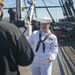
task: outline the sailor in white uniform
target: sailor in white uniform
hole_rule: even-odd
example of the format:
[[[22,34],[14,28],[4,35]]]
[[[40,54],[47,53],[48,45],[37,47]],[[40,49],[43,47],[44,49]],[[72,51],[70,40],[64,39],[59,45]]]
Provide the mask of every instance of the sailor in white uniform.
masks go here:
[[[35,55],[33,63],[32,62],[31,67],[32,75],[51,75],[52,69],[52,61],[56,58],[58,51],[58,46],[57,37],[51,32],[49,28],[50,26],[50,19],[46,17],[42,18],[44,19],[40,19],[40,24],[41,22],[40,26],[40,30],[37,30],[32,33],[28,40],[33,49]]]

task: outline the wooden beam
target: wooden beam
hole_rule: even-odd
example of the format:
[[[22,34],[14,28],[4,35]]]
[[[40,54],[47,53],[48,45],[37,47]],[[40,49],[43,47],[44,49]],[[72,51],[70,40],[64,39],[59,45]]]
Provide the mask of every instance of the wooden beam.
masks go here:
[[[4,4],[4,0],[0,0],[0,4]]]

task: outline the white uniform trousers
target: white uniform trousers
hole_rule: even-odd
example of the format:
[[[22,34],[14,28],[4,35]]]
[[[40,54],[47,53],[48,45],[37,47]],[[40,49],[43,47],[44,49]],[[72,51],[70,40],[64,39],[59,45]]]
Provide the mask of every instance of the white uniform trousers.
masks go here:
[[[46,64],[41,63],[33,64],[29,67],[31,67],[32,75],[51,75],[52,69],[52,61],[50,64],[50,62]]]

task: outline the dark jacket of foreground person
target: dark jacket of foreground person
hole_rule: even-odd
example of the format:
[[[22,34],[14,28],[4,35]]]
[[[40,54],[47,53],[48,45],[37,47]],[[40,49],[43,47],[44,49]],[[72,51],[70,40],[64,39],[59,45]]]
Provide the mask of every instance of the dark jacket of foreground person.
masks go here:
[[[18,65],[23,66],[27,66],[31,64],[33,60],[34,56],[34,54],[31,47],[28,42],[26,38],[25,37],[18,28],[14,25],[9,23],[5,23],[0,21],[0,75],[21,75],[19,74]]]

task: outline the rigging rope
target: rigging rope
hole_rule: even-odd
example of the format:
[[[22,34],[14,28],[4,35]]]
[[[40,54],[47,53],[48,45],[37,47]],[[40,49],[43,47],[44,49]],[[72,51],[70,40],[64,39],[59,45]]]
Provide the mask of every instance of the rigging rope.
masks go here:
[[[55,21],[52,16],[45,3],[44,0],[42,0],[45,6],[47,11],[52,19],[53,24]]]

